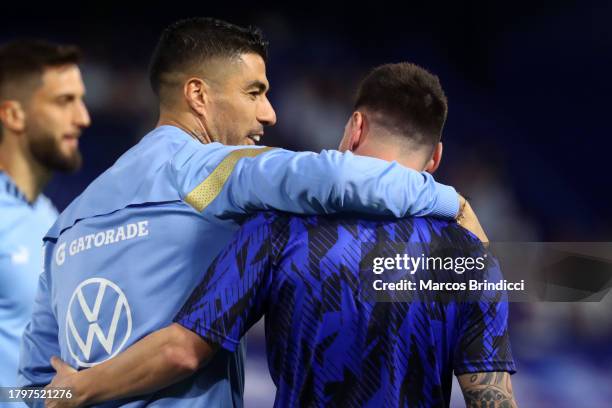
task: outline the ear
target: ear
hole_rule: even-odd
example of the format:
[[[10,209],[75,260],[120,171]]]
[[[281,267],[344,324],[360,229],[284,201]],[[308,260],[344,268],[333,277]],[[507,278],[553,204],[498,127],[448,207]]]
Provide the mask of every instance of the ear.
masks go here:
[[[365,127],[367,122],[365,116],[362,112],[354,111],[351,117],[349,131],[350,150],[354,152],[364,143],[365,139]]]
[[[431,157],[426,166],[424,170],[430,173],[434,173],[438,168],[440,164],[442,156],[443,150],[443,145],[440,141],[435,147]]]
[[[19,133],[25,131],[25,119],[26,115],[20,102],[15,100],[5,100],[0,103],[0,121],[3,127],[15,133]]]
[[[206,108],[209,88],[205,82],[201,79],[196,77],[192,77],[185,82],[183,90],[185,99],[190,108],[200,116],[204,116],[206,112]]]

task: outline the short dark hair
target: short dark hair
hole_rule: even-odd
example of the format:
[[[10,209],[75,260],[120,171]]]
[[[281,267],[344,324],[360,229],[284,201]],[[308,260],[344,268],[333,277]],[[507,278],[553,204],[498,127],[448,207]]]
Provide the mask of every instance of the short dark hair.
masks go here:
[[[38,39],[20,39],[3,44],[0,48],[0,99],[11,98],[15,96],[6,93],[13,86],[18,88],[28,80],[37,77],[42,81],[42,75],[45,68],[59,66],[67,64],[76,64],[80,62],[81,58],[81,53],[78,47],[71,45],[61,45]],[[2,139],[2,128],[0,123],[0,142]]]
[[[256,53],[266,60],[268,44],[264,39],[260,29],[250,26],[246,28],[213,18],[196,17],[178,21],[172,24],[163,31],[152,57],[149,69],[150,82],[154,93],[159,96],[160,87],[164,82],[164,74],[180,72],[190,68],[195,63],[203,63],[209,59],[217,57],[226,57],[230,58],[245,53]]]
[[[375,68],[365,77],[358,88],[355,105],[356,110],[364,108],[376,114],[375,117],[380,117],[380,125],[410,139],[415,142],[422,145],[434,145],[440,141],[442,131],[447,115],[447,99],[437,77],[423,68],[411,63],[399,63],[382,65]]]
[[[55,44],[44,40],[32,39],[21,39],[12,41],[0,46],[0,95],[2,95],[2,91],[7,85],[27,78],[34,75],[42,75],[45,68],[67,64],[76,64],[80,62],[81,54],[78,47],[71,45],[65,45]]]

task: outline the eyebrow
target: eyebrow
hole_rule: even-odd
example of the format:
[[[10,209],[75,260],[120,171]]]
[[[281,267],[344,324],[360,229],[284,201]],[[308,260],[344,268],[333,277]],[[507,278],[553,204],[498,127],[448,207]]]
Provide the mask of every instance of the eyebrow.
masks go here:
[[[53,97],[55,101],[56,100],[60,100],[65,99],[71,100],[76,99],[80,97],[83,98],[85,97],[85,93],[80,94],[76,92],[64,92]]]
[[[247,85],[247,89],[253,88],[257,88],[259,92],[264,92],[269,91],[269,87],[264,83],[258,80],[254,80]]]
[[[57,100],[64,99],[72,99],[77,97],[78,96],[74,93],[64,93],[60,94],[53,97]]]

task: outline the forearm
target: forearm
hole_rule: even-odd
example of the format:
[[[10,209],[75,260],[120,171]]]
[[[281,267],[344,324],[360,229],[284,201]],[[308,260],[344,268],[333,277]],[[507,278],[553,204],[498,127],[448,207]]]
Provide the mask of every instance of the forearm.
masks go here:
[[[466,403],[466,408],[479,408],[484,406],[494,408],[517,408],[517,403],[514,398],[511,381],[510,374],[506,372],[485,372],[481,373],[465,374],[458,377]]]
[[[90,404],[119,399],[150,393],[166,387],[183,379],[194,373],[198,368],[212,353],[212,349],[198,336],[177,325],[170,326],[153,333],[138,342],[116,357],[92,368],[79,372],[76,377],[74,386],[75,394],[82,404]],[[197,347],[193,346],[194,342],[202,342]]]

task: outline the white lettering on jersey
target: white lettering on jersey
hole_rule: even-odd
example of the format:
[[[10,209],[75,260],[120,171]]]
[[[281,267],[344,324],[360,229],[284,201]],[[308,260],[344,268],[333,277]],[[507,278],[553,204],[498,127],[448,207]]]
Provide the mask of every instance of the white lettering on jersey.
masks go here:
[[[149,235],[148,220],[144,220],[136,223],[131,223],[100,232],[79,237],[67,243],[63,242],[58,245],[55,254],[56,265],[60,266],[66,261],[66,246],[68,246],[68,255],[73,256],[81,252],[89,250],[93,247],[97,248],[116,243],[137,238],[144,237]]]

